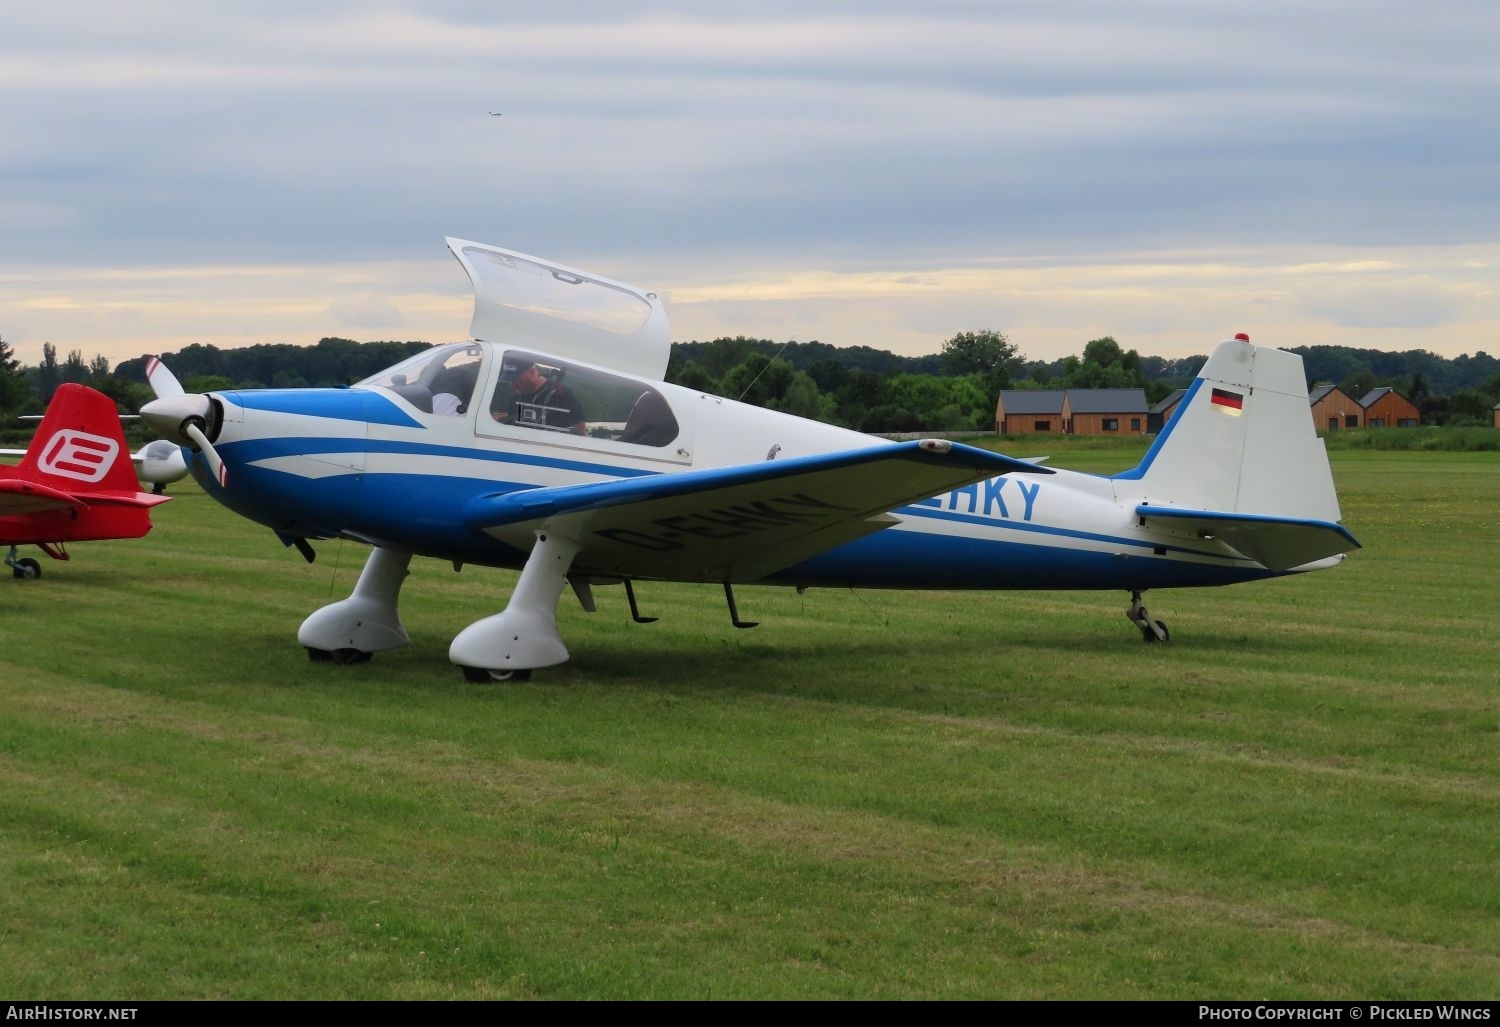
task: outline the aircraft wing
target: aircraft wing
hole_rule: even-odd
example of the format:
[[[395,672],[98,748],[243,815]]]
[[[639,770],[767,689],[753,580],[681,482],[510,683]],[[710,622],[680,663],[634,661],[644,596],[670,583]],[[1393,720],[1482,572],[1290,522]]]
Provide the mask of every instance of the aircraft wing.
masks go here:
[[[524,550],[532,547],[535,530],[553,530],[580,541],[583,547],[573,563],[575,571],[679,580],[748,582],[898,522],[886,511],[957,487],[1007,473],[1052,474],[1051,470],[1024,461],[941,440],[918,441],[723,468],[622,479],[607,482],[498,494],[475,500],[466,511],[467,523]]]
[[[1335,522],[1228,513],[1141,504],[1135,510],[1140,517],[1167,519],[1175,529],[1198,538],[1213,538],[1222,541],[1245,556],[1273,570],[1288,570],[1357,549],[1362,547],[1348,530]]]

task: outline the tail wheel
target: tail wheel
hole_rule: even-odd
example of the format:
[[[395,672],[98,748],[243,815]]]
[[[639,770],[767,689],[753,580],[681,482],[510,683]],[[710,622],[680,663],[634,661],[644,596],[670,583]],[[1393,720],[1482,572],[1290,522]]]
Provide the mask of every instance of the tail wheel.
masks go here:
[[[19,579],[39,579],[42,575],[40,564],[33,558],[25,558],[17,561],[13,567],[13,577]]]

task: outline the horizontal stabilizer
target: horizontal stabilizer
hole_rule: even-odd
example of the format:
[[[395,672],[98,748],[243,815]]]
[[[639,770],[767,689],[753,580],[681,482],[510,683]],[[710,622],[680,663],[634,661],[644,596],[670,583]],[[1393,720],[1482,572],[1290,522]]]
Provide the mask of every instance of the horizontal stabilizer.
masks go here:
[[[1202,539],[1218,539],[1248,558],[1272,570],[1284,571],[1362,548],[1348,530],[1336,522],[1217,512],[1142,504],[1135,509],[1142,519],[1167,519],[1177,531]]]
[[[16,478],[0,479],[0,516],[9,516],[65,508],[83,508],[87,505],[66,492],[38,483]]]
[[[141,508],[150,508],[169,501],[173,497],[134,490],[119,489],[82,492],[75,497],[84,500],[88,506],[123,506]]]
[[[583,546],[573,566],[598,573],[706,581],[751,581],[897,522],[886,511],[960,486],[1008,473],[1054,474],[1024,461],[941,440],[918,441],[723,468],[491,495],[472,502],[466,512],[467,523],[517,547],[529,550],[535,530],[559,530]]]

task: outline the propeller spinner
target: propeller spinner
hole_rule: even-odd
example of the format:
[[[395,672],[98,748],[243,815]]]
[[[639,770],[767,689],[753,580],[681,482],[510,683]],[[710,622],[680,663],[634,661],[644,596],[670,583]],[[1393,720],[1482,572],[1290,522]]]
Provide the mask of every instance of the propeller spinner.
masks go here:
[[[173,373],[155,356],[147,364],[147,379],[158,398],[144,405],[140,411],[141,416],[158,435],[180,445],[188,445],[202,453],[221,487],[227,487],[227,471],[222,460],[209,439],[206,430],[213,411],[212,401],[207,395],[187,393]]]

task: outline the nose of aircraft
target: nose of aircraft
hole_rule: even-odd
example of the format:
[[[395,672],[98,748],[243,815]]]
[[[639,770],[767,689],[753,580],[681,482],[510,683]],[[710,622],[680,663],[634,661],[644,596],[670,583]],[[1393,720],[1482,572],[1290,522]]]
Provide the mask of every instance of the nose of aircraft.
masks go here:
[[[148,364],[148,380],[158,397],[141,408],[141,416],[156,433],[169,441],[191,446],[202,453],[221,486],[227,487],[227,474],[222,460],[209,439],[206,431],[213,408],[211,399],[206,395],[186,393],[176,378],[157,357],[152,357]]]
[[[153,400],[140,408],[140,416],[158,436],[180,445],[196,445],[187,433],[187,428],[192,425],[201,431],[206,428],[211,409],[209,397],[203,395],[185,393]]]

